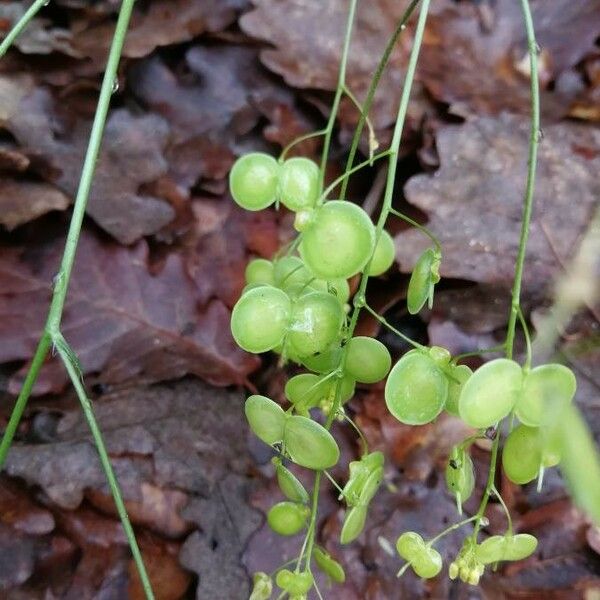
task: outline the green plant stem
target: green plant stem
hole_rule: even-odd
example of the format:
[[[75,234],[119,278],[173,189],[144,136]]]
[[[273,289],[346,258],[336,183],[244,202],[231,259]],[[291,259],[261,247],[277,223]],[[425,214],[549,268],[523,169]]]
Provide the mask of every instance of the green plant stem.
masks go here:
[[[384,317],[380,315],[373,309],[367,304],[365,304],[364,307],[375,319],[404,341],[411,345],[416,349],[425,350],[424,346],[413,340],[392,326]]]
[[[117,71],[135,0],[123,0],[111,45],[86,153],[60,268],[56,278],[49,312],[45,327],[20,394],[14,407],[0,446],[0,469],[3,464],[41,367],[51,344],[57,348],[80,398],[85,415],[88,420],[101,460],[102,465],[115,500],[147,598],[154,599],[151,588],[114,474],[107,456],[100,431],[96,423],[72,357],[64,348],[60,326],[69,283],[86,208],[98,158]],[[6,49],[44,2],[35,2],[7,37],[0,48],[0,53]]]
[[[413,82],[427,18],[430,0],[423,0],[421,6],[412,49],[406,74],[395,126],[389,151],[387,180],[382,209],[376,227],[376,242],[378,241],[391,209],[400,143],[408,107]],[[359,288],[355,296],[355,308],[353,312],[349,328],[349,337],[351,337],[357,324],[361,308],[365,305],[365,293],[369,277],[367,274],[372,260],[372,255],[364,269]],[[342,358],[346,358],[344,353]]]
[[[436,236],[426,227],[409,217],[403,213],[392,208],[390,208],[390,213],[396,216],[407,223],[418,229],[431,240],[435,247],[437,251],[441,253],[441,244]]]
[[[384,70],[388,63],[394,48],[401,33],[406,27],[406,25],[420,0],[412,0],[397,25],[396,28],[389,39],[383,54],[377,66],[366,95],[365,101],[362,105],[362,110],[353,137],[346,165],[346,172],[352,168],[363,130],[366,123],[367,117],[374,99],[375,93]],[[345,199],[349,179],[342,183],[339,199]]]
[[[83,220],[97,160],[118,65],[134,2],[134,0],[123,0],[109,55],[87,150],[64,251],[59,272],[55,279],[54,291],[45,328],[24,383],[10,418],[0,446],[0,469],[4,463],[8,451],[34,385],[50,345],[59,337],[59,329],[67,291]]]
[[[331,140],[339,106],[344,90],[347,64],[351,39],[357,4],[357,0],[350,0],[350,4],[349,9],[339,72],[336,92],[334,97],[328,122],[326,126],[320,168],[320,174],[319,189],[323,188],[326,166],[329,154]]]
[[[531,12],[528,0],[520,0],[521,4],[527,39],[530,67],[531,113],[531,123],[530,130],[527,179],[523,207],[519,246],[515,269],[515,276],[512,290],[511,305],[505,345],[506,358],[512,359],[513,354],[516,323],[520,308],[520,296],[523,271],[531,220],[539,140],[540,120],[539,88],[537,58],[538,46],[535,38],[535,34]],[[494,484],[500,439],[499,429],[493,442],[487,483],[481,503],[477,512],[478,518],[472,539],[476,540],[481,520],[485,512]]]
[[[40,9],[49,3],[49,0],[35,0],[27,10],[8,33],[0,45],[0,58],[5,55],[7,51],[31,20],[36,16]]]
[[[437,541],[451,532],[475,520],[478,517],[474,516],[463,520],[450,526],[437,535],[433,538],[427,542],[426,546],[430,547]]]
[[[107,452],[102,435],[93,411],[92,404],[87,395],[77,370],[72,363],[68,354],[63,347],[58,347],[58,352],[63,362],[80,401],[84,415],[87,421],[95,443],[101,463],[123,527],[136,565],[145,594],[148,599],[154,598],[151,586],[135,536],[133,529],[129,520],[127,512],[118,483]]]

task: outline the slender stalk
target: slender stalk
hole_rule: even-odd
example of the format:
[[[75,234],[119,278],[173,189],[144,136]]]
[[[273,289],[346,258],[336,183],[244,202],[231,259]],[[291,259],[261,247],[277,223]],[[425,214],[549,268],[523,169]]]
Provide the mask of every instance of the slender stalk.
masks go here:
[[[429,8],[430,0],[423,0],[415,33],[414,41],[410,56],[396,122],[391,143],[389,150],[387,179],[383,202],[383,207],[376,226],[376,240],[378,241],[391,209],[392,200],[396,174],[399,149],[416,68]],[[361,309],[365,304],[365,293],[369,277],[368,272],[372,257],[364,269],[359,288],[355,296],[355,308],[353,312],[349,328],[349,336],[353,335]]]
[[[9,449],[19,424],[38,374],[43,364],[52,342],[49,334],[44,332],[39,342],[29,370],[12,412],[4,434],[0,442],[0,469],[4,463]]]
[[[339,73],[336,93],[334,97],[328,122],[326,126],[320,168],[320,176],[319,189],[323,188],[325,172],[333,130],[345,84],[347,63],[351,39],[357,4],[357,0],[350,0],[350,5],[348,15]]]
[[[5,55],[7,51],[31,20],[35,17],[42,7],[46,6],[49,2],[49,0],[35,0],[26,12],[21,17],[5,37],[0,45],[0,58]]]
[[[506,358],[512,358],[513,354],[516,323],[520,308],[520,296],[524,263],[526,254],[532,212],[540,128],[540,114],[537,54],[538,50],[530,7],[528,0],[520,0],[526,32],[530,65],[531,115],[531,121],[529,141],[528,166],[527,179],[523,206],[521,230],[518,253],[515,268],[515,274],[512,292],[511,306],[505,346]],[[472,539],[476,539],[482,518],[493,490],[500,439],[500,431],[498,431],[492,445],[490,465],[486,487],[477,514],[478,518]]]
[[[365,101],[362,105],[362,109],[359,121],[354,133],[346,165],[346,172],[352,168],[361,137],[374,97],[375,93],[384,70],[388,63],[392,52],[402,31],[406,28],[406,25],[420,0],[412,0],[398,23],[387,44],[383,54],[377,66],[369,87],[367,93]],[[344,199],[345,197],[349,180],[345,180],[342,184],[340,195],[340,199]]]
[[[538,46],[536,41],[531,12],[528,0],[521,0],[521,4],[527,37],[530,66],[531,106],[531,121],[529,143],[528,170],[522,217],[522,221],[518,253],[515,268],[515,274],[512,292],[512,297],[506,341],[506,353],[508,358],[512,358],[516,322],[520,305],[520,296],[524,264],[529,234],[531,217],[533,208],[533,200],[540,130],[540,114],[538,68],[537,61]]]
[[[441,244],[436,236],[426,227],[401,212],[391,208],[390,213],[396,216],[419,230],[431,240],[435,247],[437,251],[441,253]]]
[[[78,396],[86,419],[92,434],[104,472],[106,476],[109,486],[135,562],[146,597],[151,600],[155,598],[151,586],[135,536],[133,529],[129,520],[127,512],[116,477],[113,470],[102,436],[93,411],[92,405],[87,395],[77,370],[72,363],[67,353],[63,347],[58,347],[58,351],[61,357]]]

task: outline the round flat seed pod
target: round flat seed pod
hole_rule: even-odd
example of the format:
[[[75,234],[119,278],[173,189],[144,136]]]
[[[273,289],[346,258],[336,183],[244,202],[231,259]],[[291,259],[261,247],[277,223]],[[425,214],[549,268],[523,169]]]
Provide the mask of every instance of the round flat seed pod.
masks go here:
[[[333,466],[339,461],[339,449],[334,437],[322,426],[306,417],[295,415],[286,420],[284,431],[284,441],[286,449],[292,461],[301,466],[316,470],[323,470]]]

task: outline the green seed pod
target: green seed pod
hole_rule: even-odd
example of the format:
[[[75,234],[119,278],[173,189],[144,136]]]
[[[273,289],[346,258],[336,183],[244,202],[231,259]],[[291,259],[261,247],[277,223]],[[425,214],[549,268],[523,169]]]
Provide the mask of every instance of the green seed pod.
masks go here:
[[[306,526],[310,510],[304,505],[288,501],[284,501],[276,504],[270,509],[267,515],[267,521],[272,530],[280,535],[287,536],[295,535]]]
[[[349,506],[354,506],[361,502],[361,496],[369,478],[373,473],[383,468],[384,460],[383,453],[376,451],[369,454],[363,455],[359,461],[352,461],[349,465],[350,475],[346,484],[342,492],[342,495]]]
[[[443,565],[441,555],[434,549],[426,546],[424,554],[419,556],[411,562],[411,566],[416,574],[423,579],[430,579],[437,576],[440,572]]]
[[[515,483],[522,485],[531,481],[537,477],[541,466],[542,460],[539,432],[537,428],[529,427],[525,425],[519,425],[507,436],[502,453],[502,463],[504,471],[508,478]]]
[[[287,416],[281,407],[270,399],[264,396],[258,395],[252,395],[245,401],[245,414],[251,428],[257,437],[267,444],[271,445],[283,440],[284,434],[284,428]]]
[[[573,400],[576,389],[576,379],[572,371],[564,365],[558,364],[547,364],[535,368],[526,375],[523,382],[523,387],[515,406],[515,412],[520,421],[527,425],[536,427],[541,425],[544,410],[560,411]]]
[[[291,599],[304,598],[315,582],[312,575],[309,571],[297,573],[292,572],[287,569],[281,569],[276,576],[276,583],[280,588],[288,593]]]
[[[315,546],[313,552],[313,556],[317,565],[321,571],[331,579],[334,583],[344,583],[346,578],[344,569],[336,560],[332,558],[330,554],[318,546]]]
[[[439,266],[441,259],[440,253],[432,248],[427,248],[419,258],[416,263],[410,278],[407,294],[407,303],[409,314],[417,314],[429,299],[430,308],[432,303],[434,286],[439,280]]]
[[[254,152],[242,156],[236,160],[230,173],[229,180],[231,194],[235,202],[243,208],[250,211],[257,211],[268,207],[276,200],[279,180],[279,165],[273,157],[264,153]]]
[[[345,316],[339,302],[331,294],[319,292],[313,292],[302,296],[295,302],[292,311],[292,317],[287,336],[289,343],[299,356],[313,355],[328,350],[334,342],[338,341]]]
[[[339,365],[342,351],[341,347],[338,345],[335,346],[322,352],[301,357],[301,362],[307,369],[320,374],[328,374],[337,369]]]
[[[412,561],[421,557],[425,552],[425,543],[421,535],[415,532],[406,532],[401,534],[396,543],[396,548],[399,555],[405,560],[412,563]]]
[[[391,357],[389,352],[385,345],[373,338],[361,336],[351,338],[347,345],[345,370],[352,378],[361,383],[374,383],[383,379],[389,372],[391,365]]]
[[[268,600],[271,598],[273,587],[272,579],[265,572],[256,572],[253,576],[253,588],[249,600]]]
[[[462,504],[468,500],[472,493],[475,485],[474,468],[470,455],[462,446],[455,446],[452,451],[445,471],[446,484],[449,491],[455,495],[459,511],[462,515]]]
[[[302,416],[294,415],[286,420],[283,437],[286,450],[294,463],[315,470],[323,470],[333,466],[339,461],[339,448],[334,438],[324,427],[308,418]]]
[[[459,400],[459,411],[461,419],[470,426],[476,428],[486,428],[494,425],[503,418],[508,415],[513,408],[521,390],[522,380],[522,369],[516,362],[506,359],[495,359],[481,366],[468,380],[464,385]]]
[[[283,465],[281,459],[275,457],[271,460],[275,466],[278,484],[282,492],[287,498],[293,502],[307,504],[309,501],[309,495],[305,488],[292,472]]]
[[[395,255],[395,248],[393,239],[386,230],[382,230],[381,234],[377,242],[369,268],[368,275],[371,276],[378,276],[383,274],[390,268],[394,261]]]
[[[467,365],[461,364],[463,365],[450,365],[450,366],[447,372],[449,384],[448,391],[448,396],[446,401],[445,410],[454,416],[459,416],[459,408],[458,406],[459,398],[465,383],[470,378],[473,373],[471,369]]]
[[[340,544],[347,544],[355,540],[359,536],[363,529],[365,524],[367,513],[367,507],[363,506],[355,506],[346,512],[344,523],[341,531],[340,540]]]
[[[309,286],[314,277],[306,267],[302,259],[296,256],[285,256],[273,262],[273,277],[275,286],[292,296],[296,296],[301,290],[310,290]]]
[[[324,393],[323,385],[319,376],[309,373],[303,373],[290,378],[287,382],[284,389],[285,396],[293,404],[296,411],[304,416],[308,416],[308,410],[318,405]]]
[[[475,551],[477,559],[483,564],[493,564],[505,560],[514,561],[521,560],[533,554],[537,546],[537,539],[533,536],[529,534],[516,534],[518,535],[492,536],[477,546]]]
[[[448,393],[448,381],[443,372],[426,353],[416,350],[404,355],[392,369],[388,377],[385,388],[385,398],[388,409],[397,419],[403,423],[411,425],[421,425],[433,421],[439,414],[445,405]]]
[[[294,157],[285,161],[281,167],[279,184],[282,204],[292,211],[305,210],[314,207],[319,195],[319,168],[314,161],[303,157]]]
[[[268,260],[260,258],[250,260],[245,270],[245,280],[247,284],[274,285],[274,270],[273,263]]]

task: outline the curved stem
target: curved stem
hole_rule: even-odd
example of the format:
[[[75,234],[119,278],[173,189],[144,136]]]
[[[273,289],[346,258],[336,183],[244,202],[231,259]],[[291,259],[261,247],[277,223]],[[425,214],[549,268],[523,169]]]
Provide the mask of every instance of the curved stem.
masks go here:
[[[326,129],[322,129],[315,132],[312,132],[302,135],[295,139],[286,146],[284,148],[281,153],[279,158],[279,162],[283,162],[288,152],[296,145],[304,141],[325,135],[327,131]]]
[[[374,98],[375,93],[384,70],[388,63],[392,52],[402,31],[406,28],[406,24],[410,18],[420,0],[412,0],[398,23],[387,44],[383,54],[377,66],[366,95],[366,99],[362,105],[362,109],[359,121],[356,127],[353,137],[346,165],[346,171],[352,168],[364,126]],[[345,180],[342,185],[340,195],[340,199],[344,199],[345,197],[349,180]]]
[[[321,202],[342,182],[346,181],[352,173],[364,168],[372,166],[374,162],[390,154],[390,150],[386,150],[355,166],[348,171],[345,172],[331,183],[324,191],[321,195],[319,202]]]
[[[390,213],[394,215],[418,229],[430,239],[434,245],[437,251],[441,253],[441,244],[437,237],[426,227],[406,215],[395,209],[390,208]]]
[[[326,127],[320,168],[320,174],[319,189],[323,188],[325,172],[333,130],[345,84],[347,63],[351,39],[357,4],[357,0],[350,0],[350,5],[348,15],[339,73],[336,93],[334,97],[328,122]]]
[[[417,349],[422,350],[426,348],[417,342],[413,340],[392,326],[385,318],[380,315],[368,305],[365,304],[364,308],[382,324],[392,332],[403,340],[411,345]]]
[[[30,21],[35,17],[42,7],[46,6],[49,2],[49,0],[35,0],[26,12],[21,17],[5,37],[0,45],[0,58],[5,55],[7,51]]]
[[[530,368],[532,360],[532,350],[531,339],[528,327],[522,311],[519,306],[518,313],[518,318],[522,328],[525,339],[526,345],[526,360],[524,365],[524,369],[527,370]]]

